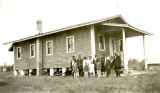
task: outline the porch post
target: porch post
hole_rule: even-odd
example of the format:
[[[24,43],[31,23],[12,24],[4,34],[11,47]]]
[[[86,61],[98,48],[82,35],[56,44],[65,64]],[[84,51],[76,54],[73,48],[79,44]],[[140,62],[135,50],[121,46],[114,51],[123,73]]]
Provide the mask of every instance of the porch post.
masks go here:
[[[14,62],[13,66],[14,76],[18,75],[18,70],[15,69],[15,65],[16,59],[14,56]],[[15,45],[13,45],[13,50],[15,56],[16,54]]]
[[[128,63],[127,56],[126,45],[126,41],[125,30],[126,29],[122,28],[122,32],[123,42],[123,54],[124,68],[124,74],[127,75],[128,73]]]
[[[146,72],[148,68],[147,65],[146,57],[145,44],[145,35],[143,35],[143,46],[144,56],[145,68]]]
[[[94,25],[91,25],[91,29],[90,27],[91,33],[91,52],[92,58],[94,58],[96,53],[95,46],[95,30]]]

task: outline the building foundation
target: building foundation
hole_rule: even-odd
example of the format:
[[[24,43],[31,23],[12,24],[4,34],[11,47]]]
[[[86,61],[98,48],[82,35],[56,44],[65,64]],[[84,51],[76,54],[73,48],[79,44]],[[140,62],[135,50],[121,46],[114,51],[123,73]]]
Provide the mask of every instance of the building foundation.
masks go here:
[[[66,71],[67,69],[66,68],[62,68],[62,76],[66,76]]]
[[[20,70],[20,75],[23,76],[24,74],[24,70]]]
[[[32,74],[32,70],[33,72],[32,68],[30,71],[29,69],[29,76],[33,75]]]
[[[51,69],[50,70],[50,76],[54,76],[54,72],[55,72],[53,68]]]

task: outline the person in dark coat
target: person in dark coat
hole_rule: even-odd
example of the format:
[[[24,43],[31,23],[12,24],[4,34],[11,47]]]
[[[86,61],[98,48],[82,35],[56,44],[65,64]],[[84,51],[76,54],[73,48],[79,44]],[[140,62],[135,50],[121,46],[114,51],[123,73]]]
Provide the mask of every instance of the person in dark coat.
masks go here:
[[[117,77],[121,76],[120,75],[120,70],[119,72],[121,64],[121,60],[120,56],[119,56],[115,53],[114,57],[113,64],[116,74]]]
[[[97,74],[97,65],[98,59],[96,53],[95,56],[93,60],[94,67],[95,73],[95,77]]]
[[[107,56],[105,62],[106,66],[105,64],[107,77],[111,74],[110,68],[111,70],[110,63],[110,58],[108,57]]]
[[[77,63],[79,72],[79,76],[81,76],[82,78],[83,74],[83,59],[82,59],[80,54],[78,60],[77,58]]]
[[[101,64],[102,68],[101,67],[102,76],[104,76],[106,72],[105,63],[105,57],[103,53],[101,60]]]

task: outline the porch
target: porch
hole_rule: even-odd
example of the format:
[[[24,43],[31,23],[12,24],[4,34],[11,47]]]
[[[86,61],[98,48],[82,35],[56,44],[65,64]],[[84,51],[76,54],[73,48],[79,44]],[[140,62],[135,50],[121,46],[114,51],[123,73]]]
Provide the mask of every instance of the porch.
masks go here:
[[[99,55],[99,57],[103,54],[105,54],[105,56],[112,56],[115,54],[113,53],[118,53],[120,56],[122,60],[122,65],[124,68],[124,74],[127,74],[128,72],[128,66],[127,49],[127,43],[126,39],[131,37],[142,36],[143,38],[143,49],[144,53],[145,69],[147,69],[146,55],[145,48],[145,35],[149,35],[149,33],[147,33],[131,26],[127,24],[111,23],[99,23],[101,24],[91,25],[91,44],[92,56],[93,58],[95,54]],[[96,47],[93,47],[94,46]]]

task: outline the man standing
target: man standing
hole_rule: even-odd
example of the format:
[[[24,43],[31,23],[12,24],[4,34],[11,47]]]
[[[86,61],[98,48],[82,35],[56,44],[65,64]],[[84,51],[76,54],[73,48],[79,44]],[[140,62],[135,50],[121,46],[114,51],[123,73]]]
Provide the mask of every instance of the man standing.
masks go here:
[[[121,60],[120,56],[118,56],[115,52],[114,57],[113,64],[116,74],[117,77],[121,76],[120,75],[120,71],[119,71],[121,64]]]
[[[106,75],[105,72],[106,71],[105,66],[105,58],[104,54],[102,54],[101,63],[102,69],[101,67],[102,76],[105,76]]]
[[[94,69],[95,71],[95,77],[97,74],[97,65],[98,59],[96,54],[95,53],[95,58],[93,58]]]
[[[83,58],[82,60],[81,55],[79,55],[79,59],[78,57],[77,61],[79,73],[79,77],[80,75],[82,78],[83,74]]]

